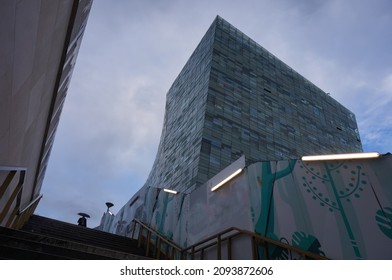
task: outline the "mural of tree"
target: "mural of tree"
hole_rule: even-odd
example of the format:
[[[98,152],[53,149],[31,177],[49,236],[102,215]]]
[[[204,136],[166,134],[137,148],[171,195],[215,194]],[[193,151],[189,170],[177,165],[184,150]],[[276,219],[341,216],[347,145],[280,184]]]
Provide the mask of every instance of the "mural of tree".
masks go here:
[[[142,215],[141,216],[141,220],[146,223],[151,225],[152,221],[152,217],[155,210],[157,206],[158,197],[159,195],[160,189],[154,188],[150,186],[148,186],[145,191],[144,198]]]
[[[266,162],[262,162],[262,166],[261,177],[259,175],[257,178],[257,183],[261,190],[261,199],[260,197],[261,205],[260,214],[255,226],[255,231],[266,236],[270,233],[274,233],[274,227],[273,223],[268,223],[268,219],[274,220],[274,215],[273,211],[274,207],[273,197],[273,188],[275,181],[286,176],[291,173],[295,165],[296,160],[290,160],[288,166],[281,170],[272,173],[272,164],[277,163],[272,161]]]
[[[300,248],[304,250],[309,251],[322,256],[325,256],[325,253],[321,249],[321,245],[319,241],[315,236],[301,232],[295,232],[292,236],[291,244],[285,237],[278,238],[277,234],[269,233],[268,237],[275,240],[279,240],[281,242]],[[296,254],[289,250],[272,244],[268,244],[269,259],[276,260],[284,260],[295,259],[302,256]],[[261,256],[261,259],[265,258],[263,248],[259,246],[259,256]]]
[[[183,212],[183,207],[185,199],[186,194],[182,193],[178,193],[177,195],[170,194],[162,191],[163,192],[159,192],[154,205],[153,210],[152,216],[155,216],[155,227],[157,231],[164,235],[167,239],[173,240],[174,234],[177,229],[177,239],[181,241],[181,230],[182,224],[181,224]],[[185,245],[187,244],[185,240]]]
[[[385,207],[384,210],[378,210],[376,213],[376,220],[380,229],[388,238],[392,239],[392,208],[390,207]]]
[[[315,168],[316,165],[308,163],[304,163],[299,167],[305,169],[305,174],[302,178],[304,187],[314,200],[318,200],[321,207],[327,207],[330,212],[337,211],[340,213],[356,257],[361,259],[361,254],[355,237],[343,205],[343,201],[350,203],[352,199],[357,199],[361,197],[361,193],[366,185],[368,184],[365,178],[366,174],[362,171],[362,167],[359,165],[353,166],[343,161],[338,161],[334,162],[325,162],[323,165],[324,168]],[[334,177],[343,172],[350,175],[349,179],[349,183],[341,183],[335,182]],[[328,191],[329,185],[332,189],[332,193]]]
[[[318,239],[312,235],[307,235],[306,233],[302,232],[295,232],[292,237],[292,245],[299,248],[324,256],[325,256],[325,253],[320,249],[321,245]]]
[[[288,249],[277,246],[272,244],[268,244],[268,250],[269,254],[268,258],[272,260],[287,260],[292,259],[291,253]],[[279,239],[277,235],[273,233],[269,233],[268,237],[275,240],[278,240],[284,243],[289,244],[290,244],[287,239],[283,237]],[[258,252],[261,259],[266,259],[266,256],[264,256],[264,252],[263,248],[259,245]]]
[[[122,235],[122,232],[124,228],[124,226],[126,223],[126,221],[118,221],[116,227],[116,229],[115,234],[120,235]]]

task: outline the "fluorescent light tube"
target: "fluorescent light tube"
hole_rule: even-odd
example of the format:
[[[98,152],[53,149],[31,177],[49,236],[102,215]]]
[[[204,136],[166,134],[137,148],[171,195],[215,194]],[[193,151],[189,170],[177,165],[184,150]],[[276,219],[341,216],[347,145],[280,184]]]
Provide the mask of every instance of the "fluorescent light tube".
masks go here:
[[[166,192],[173,194],[177,194],[179,192],[176,191],[164,188],[163,190]]]
[[[242,169],[241,167],[240,169],[239,169],[225,179],[212,188],[211,187],[211,191],[215,191],[216,190],[224,184],[236,176],[240,173],[241,173]]]
[[[361,159],[376,158],[381,156],[378,152],[368,152],[366,153],[358,153],[338,154],[322,155],[308,156],[304,156],[300,159],[303,161],[318,161],[335,160],[356,159]]]

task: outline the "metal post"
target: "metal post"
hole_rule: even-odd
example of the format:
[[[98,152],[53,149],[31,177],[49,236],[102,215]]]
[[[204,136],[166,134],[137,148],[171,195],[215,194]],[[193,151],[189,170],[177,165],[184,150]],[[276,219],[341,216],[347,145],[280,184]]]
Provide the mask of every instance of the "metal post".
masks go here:
[[[150,245],[151,232],[149,231],[147,231],[146,242],[146,256],[147,256],[149,255]]]
[[[219,260],[223,259],[221,257],[221,236],[219,233],[217,236],[217,259]]]
[[[191,260],[194,260],[195,248],[196,247],[192,246],[191,253]]]
[[[232,245],[231,241],[232,243],[232,238],[230,237],[228,238],[227,251],[228,259],[231,260],[232,258],[232,246],[230,245]]]
[[[134,235],[136,226],[136,222],[137,221],[133,220],[133,228],[131,238],[134,239]]]
[[[160,240],[161,240],[159,236],[157,236],[156,245],[156,254],[155,258],[158,259],[160,259]]]
[[[166,259],[169,259],[170,255],[169,257],[169,245],[166,241],[164,244],[166,245],[165,251]]]
[[[269,258],[268,243],[265,241],[263,241],[265,255],[265,259],[267,260],[271,259]]]
[[[142,233],[143,227],[141,226],[139,226],[138,242],[138,247],[140,248],[141,247],[142,239]]]
[[[259,259],[257,258],[257,254],[256,243],[255,237],[251,237],[252,239],[251,244],[252,242],[252,254],[253,260]]]

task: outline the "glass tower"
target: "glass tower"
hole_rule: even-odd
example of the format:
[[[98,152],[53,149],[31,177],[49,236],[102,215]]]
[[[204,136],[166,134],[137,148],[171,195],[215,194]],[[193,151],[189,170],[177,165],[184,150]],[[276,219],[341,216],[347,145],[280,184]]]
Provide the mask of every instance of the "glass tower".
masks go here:
[[[354,114],[294,70],[223,19],[218,15],[167,93],[166,109],[160,143],[152,169],[144,187],[167,188],[188,193],[204,183],[228,165],[244,154],[248,161],[277,160],[299,158],[304,155],[334,153],[361,152],[362,148]]]

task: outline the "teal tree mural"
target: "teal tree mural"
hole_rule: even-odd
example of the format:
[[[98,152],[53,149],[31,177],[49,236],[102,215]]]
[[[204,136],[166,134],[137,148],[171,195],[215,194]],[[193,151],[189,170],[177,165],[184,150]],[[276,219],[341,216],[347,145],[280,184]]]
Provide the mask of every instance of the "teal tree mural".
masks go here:
[[[382,211],[381,209],[376,212],[376,220],[378,224],[379,228],[388,238],[392,239],[392,208],[390,207],[385,207]]]
[[[351,245],[355,255],[358,259],[362,258],[360,250],[353,230],[347,215],[344,203],[351,203],[352,199],[359,199],[364,188],[369,183],[364,179],[366,175],[362,170],[362,166],[358,165],[353,166],[343,161],[337,162],[325,162],[323,168],[315,168],[315,164],[304,163],[299,167],[305,169],[302,185],[314,200],[318,200],[321,207],[327,207],[330,212],[336,211],[340,213],[347,234],[350,240]],[[340,173],[349,174],[349,182],[345,182],[348,180],[339,180],[337,183],[335,178],[341,178]]]
[[[275,182],[291,174],[297,161],[295,160],[289,160],[288,164],[285,168],[272,172],[272,164],[276,164],[276,162],[262,162],[260,176],[257,176],[257,184],[261,191],[261,198],[260,196],[261,205],[260,214],[255,225],[255,230],[256,232],[276,240],[290,244],[286,238],[276,236],[274,228],[274,208],[273,191]],[[318,240],[314,236],[305,234],[301,232],[294,232],[292,239],[292,245],[296,246],[303,249],[311,251],[318,254],[325,255],[320,249],[321,246]],[[269,258],[274,259],[292,259],[293,257],[290,251],[274,245],[269,245],[268,251],[270,252]],[[262,247],[259,247],[259,256],[264,259],[264,251]]]
[[[314,236],[310,234],[305,233],[296,231],[292,236],[291,243],[284,237],[279,238],[276,234],[270,232],[269,237],[273,239],[278,240],[283,243],[289,244],[302,249],[325,257],[325,253],[321,249],[321,245],[318,239]],[[289,250],[278,246],[273,245],[269,245],[268,248],[269,254],[269,258],[275,260],[282,260],[297,259],[302,257],[296,254]],[[259,256],[261,251],[259,247]]]
[[[175,242],[183,241],[182,246],[187,246],[187,241],[182,238],[183,223],[185,219],[183,216],[185,211],[184,208],[184,202],[187,195],[183,193],[179,193],[175,195],[156,189],[156,196],[152,195],[149,198],[146,194],[146,199],[150,200],[150,204],[154,203],[151,209],[145,209],[152,212],[145,215],[152,218],[150,225],[167,238],[174,241],[174,235],[176,238]],[[175,236],[175,231],[177,231],[176,236]]]
[[[301,248],[319,255],[325,256],[325,254],[321,249],[321,245],[319,241],[315,236],[301,232],[295,232],[292,237],[292,245],[296,247]]]
[[[274,214],[273,189],[275,181],[288,175],[291,174],[297,160],[290,160],[288,165],[283,169],[278,171],[272,172],[272,165],[277,163],[272,161],[268,162],[262,162],[262,169],[260,173],[262,175],[257,177],[257,183],[261,190],[261,198],[260,196],[261,205],[260,214],[255,226],[255,230],[256,232],[266,236],[270,233],[274,232],[274,223],[268,223],[269,219],[274,220]]]
[[[125,223],[126,225],[126,220],[125,222],[123,218],[124,216],[124,211],[123,208],[119,214],[118,213],[119,218],[116,224],[115,225],[115,234],[122,235],[123,235],[124,227]]]

